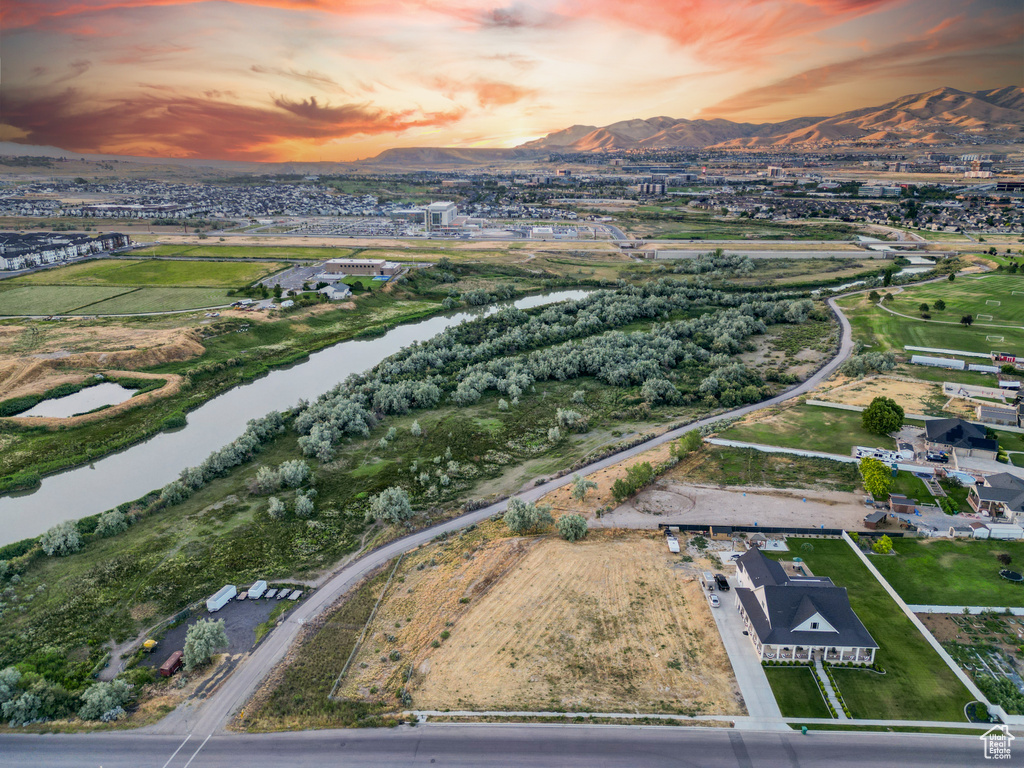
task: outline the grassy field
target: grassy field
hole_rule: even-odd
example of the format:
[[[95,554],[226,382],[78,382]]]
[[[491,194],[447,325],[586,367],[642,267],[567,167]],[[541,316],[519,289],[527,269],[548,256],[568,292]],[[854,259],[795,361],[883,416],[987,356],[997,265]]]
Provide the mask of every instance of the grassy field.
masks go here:
[[[902,354],[904,345],[958,350],[987,353],[995,349],[1011,351],[1024,348],[1024,328],[987,328],[978,324],[989,320],[977,320],[974,326],[966,327],[959,324],[960,313],[953,314],[949,309],[942,313],[932,313],[932,321],[917,319],[918,311],[908,312],[914,319],[891,314],[872,304],[864,294],[838,301],[851,322],[854,340],[862,342],[877,351],[893,350]],[[935,322],[941,314],[945,322]],[[986,337],[1003,337],[1001,341]],[[985,313],[984,307],[978,311]],[[998,308],[990,307],[993,312]]]
[[[894,548],[897,554],[891,557],[873,557],[872,562],[906,602],[914,604],[967,605],[992,606],[1024,606],[1024,588],[1000,578],[997,573],[1003,566],[996,559],[996,554],[1005,553],[1012,557],[1011,569],[1019,570],[1024,563],[1024,542],[1010,542],[983,540],[936,540],[896,539]]]
[[[807,666],[795,667],[768,667],[764,670],[783,716],[788,717],[827,718],[831,717],[825,701],[814,679],[814,672]]]
[[[895,479],[893,484],[892,493],[905,496],[909,498],[914,499],[920,504],[934,505],[936,503],[934,498],[927,488],[922,480],[909,472],[900,471]]]
[[[126,293],[126,289],[121,287],[49,286],[15,286],[7,284],[0,284],[0,315],[47,315],[68,313],[89,305]]]
[[[248,285],[263,277],[285,267],[286,264],[237,262],[200,262],[147,260],[143,261],[111,259],[94,261],[46,270],[9,280],[10,284],[21,285],[114,286],[235,288]]]
[[[977,322],[1020,325],[1024,320],[1024,275],[992,274],[975,278],[961,277],[953,282],[942,281],[909,288],[897,294],[887,305],[893,310],[907,314],[918,315],[920,303],[929,303],[931,318],[958,321],[962,315],[972,314]],[[942,311],[935,310],[933,304],[938,299],[945,301],[946,309]]]
[[[851,606],[880,647],[875,658],[885,671],[884,675],[854,668],[834,668],[833,673],[839,688],[854,717],[864,719],[908,719],[964,721],[963,706],[972,699],[970,694],[850,548],[843,540],[814,540],[812,552],[799,551],[815,575],[830,577],[836,585],[848,588]],[[802,541],[790,539],[788,544],[793,551],[799,550]],[[790,553],[768,554],[776,559],[792,558]]]
[[[891,438],[876,435],[863,429],[860,413],[818,406],[798,405],[781,411],[753,423],[737,423],[718,434],[724,439],[849,455],[854,446],[894,448]]]
[[[172,256],[205,259],[243,258],[274,259],[324,260],[334,258],[346,258],[353,254],[352,248],[294,246],[282,247],[214,245],[184,245],[160,245],[136,251],[136,255]]]
[[[200,288],[140,288],[112,298],[79,308],[80,313],[101,315],[108,314],[125,314],[195,309],[227,305],[233,300],[224,289]]]
[[[821,459],[770,453],[754,450],[705,445],[699,453],[683,462],[668,473],[667,478],[736,486],[752,486],[786,488],[801,488],[822,487],[831,490],[852,492],[859,486],[860,478],[856,465]]]

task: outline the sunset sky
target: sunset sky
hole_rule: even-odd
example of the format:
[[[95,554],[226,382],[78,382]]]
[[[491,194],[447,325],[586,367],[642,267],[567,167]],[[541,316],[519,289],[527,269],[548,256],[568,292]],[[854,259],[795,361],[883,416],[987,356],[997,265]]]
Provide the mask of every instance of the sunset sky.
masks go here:
[[[618,120],[658,116],[764,122],[809,115],[826,116],[946,85],[968,91],[1021,84],[1024,5],[1018,0],[537,0],[502,5],[475,1],[249,0],[206,2],[183,0],[5,0],[0,7],[3,76],[0,85],[0,140],[55,146],[77,152],[253,160],[348,160],[367,157],[393,146],[513,146],[574,124],[604,125]]]

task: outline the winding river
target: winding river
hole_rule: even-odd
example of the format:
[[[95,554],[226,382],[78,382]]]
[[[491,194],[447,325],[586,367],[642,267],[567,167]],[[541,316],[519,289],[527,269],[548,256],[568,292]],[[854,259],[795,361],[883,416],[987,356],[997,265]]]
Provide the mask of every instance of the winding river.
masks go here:
[[[99,513],[126,501],[136,499],[176,478],[184,468],[198,464],[212,451],[224,446],[244,431],[247,421],[276,409],[283,410],[303,399],[313,400],[353,373],[364,372],[414,341],[424,341],[452,326],[491,314],[510,304],[523,309],[584,297],[590,291],[568,290],[526,297],[522,299],[400,325],[378,338],[345,341],[310,355],[308,360],[232,389],[189,413],[187,427],[173,432],[163,432],[143,442],[82,467],[45,477],[37,490],[0,497],[0,545],[38,535],[59,522]]]

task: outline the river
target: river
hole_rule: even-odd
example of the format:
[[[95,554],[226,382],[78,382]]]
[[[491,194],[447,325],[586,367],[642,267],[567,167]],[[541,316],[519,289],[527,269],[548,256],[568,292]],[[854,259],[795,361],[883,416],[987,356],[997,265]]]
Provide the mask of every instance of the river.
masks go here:
[[[227,444],[244,431],[247,421],[275,410],[285,410],[303,399],[312,401],[351,374],[365,371],[415,341],[424,341],[457,324],[493,313],[510,304],[523,309],[584,297],[590,291],[570,290],[549,293],[397,326],[382,336],[364,340],[349,340],[311,354],[307,360],[232,389],[188,414],[188,426],[176,431],[159,433],[150,439],[88,465],[45,477],[37,490],[0,497],[0,546],[38,535],[59,522],[100,513],[126,501],[135,499],[176,479],[183,468],[199,464],[209,453]]]

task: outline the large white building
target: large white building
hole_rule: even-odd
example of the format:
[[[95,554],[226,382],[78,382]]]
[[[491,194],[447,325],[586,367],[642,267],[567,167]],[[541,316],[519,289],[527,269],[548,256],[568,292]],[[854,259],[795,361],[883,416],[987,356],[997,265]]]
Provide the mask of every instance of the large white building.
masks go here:
[[[426,209],[427,215],[427,225],[430,230],[452,226],[454,220],[458,213],[457,205],[453,202],[440,201],[431,203]]]

